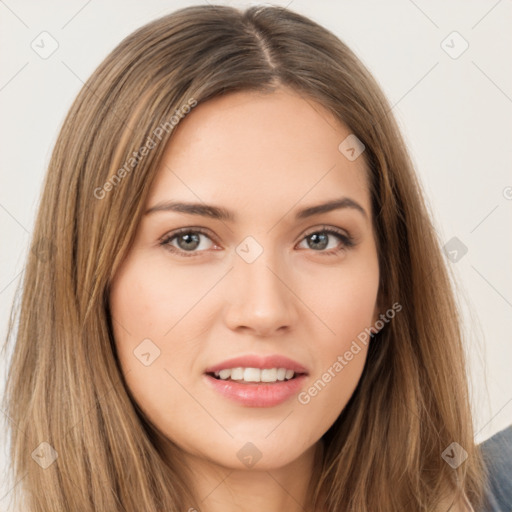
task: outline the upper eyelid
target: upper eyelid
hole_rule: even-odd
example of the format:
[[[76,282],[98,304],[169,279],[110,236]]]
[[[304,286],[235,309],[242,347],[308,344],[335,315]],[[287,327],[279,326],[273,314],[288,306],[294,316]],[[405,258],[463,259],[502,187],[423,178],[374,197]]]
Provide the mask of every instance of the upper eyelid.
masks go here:
[[[352,238],[350,232],[343,228],[338,228],[340,227],[325,225],[326,224],[316,227],[310,228],[304,232],[303,237],[305,237],[317,232],[330,231],[334,231],[335,234],[337,234],[341,235],[343,233],[338,233],[339,231],[344,232],[345,236],[349,238]]]
[[[169,240],[178,236],[181,234],[189,233],[189,232],[202,234],[210,238],[214,241],[216,237],[210,233],[212,232],[206,228],[194,227],[188,227],[186,228],[177,228],[176,230],[172,230],[161,237],[161,241]]]

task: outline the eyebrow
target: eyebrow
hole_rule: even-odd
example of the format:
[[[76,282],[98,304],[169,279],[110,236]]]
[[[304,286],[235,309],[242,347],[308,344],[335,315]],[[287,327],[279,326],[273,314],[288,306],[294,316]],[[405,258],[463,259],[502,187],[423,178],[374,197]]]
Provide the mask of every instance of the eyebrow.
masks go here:
[[[222,207],[200,203],[189,203],[169,201],[165,201],[157,204],[149,208],[145,213],[146,215],[158,212],[175,212],[193,215],[205,216],[213,219],[232,222],[236,222],[236,217],[235,213]],[[352,209],[358,211],[366,218],[369,217],[363,207],[353,199],[346,197],[341,198],[336,199],[317,205],[304,208],[296,212],[295,219],[300,220],[316,215],[339,209]]]

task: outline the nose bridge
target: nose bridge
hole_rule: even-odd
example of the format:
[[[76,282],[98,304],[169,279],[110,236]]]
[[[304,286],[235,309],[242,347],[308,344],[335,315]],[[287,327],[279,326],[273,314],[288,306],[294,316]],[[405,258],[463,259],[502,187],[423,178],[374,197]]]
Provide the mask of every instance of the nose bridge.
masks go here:
[[[285,262],[280,259],[279,252],[271,247],[270,242],[260,242],[254,237],[248,235],[237,247],[231,279],[235,281],[230,292],[232,296],[230,311],[228,317],[231,323],[251,327],[256,330],[277,328],[291,323],[293,316],[293,293],[288,289],[290,277]],[[264,240],[270,240],[270,236]]]
[[[267,237],[263,243],[252,236],[247,236],[236,248],[237,257],[235,259],[235,273],[239,275],[242,286],[246,286],[253,296],[260,293],[273,295],[277,293],[282,296],[284,286],[282,282],[283,277],[279,278],[279,274],[284,266],[279,259],[279,252],[272,245],[270,241],[271,237]]]

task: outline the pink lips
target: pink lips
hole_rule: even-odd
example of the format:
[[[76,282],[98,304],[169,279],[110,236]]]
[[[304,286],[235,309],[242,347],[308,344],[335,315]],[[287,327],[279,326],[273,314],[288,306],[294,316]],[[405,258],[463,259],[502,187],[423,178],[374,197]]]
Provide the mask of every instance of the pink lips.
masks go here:
[[[261,356],[253,355],[248,355],[230,359],[217,364],[206,369],[204,377],[206,383],[223,396],[248,407],[270,407],[278,405],[286,401],[301,390],[308,374],[306,368],[295,361],[280,355]],[[235,367],[254,368],[284,368],[293,370],[296,374],[294,378],[287,381],[280,381],[273,383],[254,382],[244,383],[228,380],[216,379],[212,374],[221,370]]]
[[[241,356],[227,360],[210,367],[205,370],[205,373],[213,373],[224,369],[240,367],[249,368],[247,367],[264,369],[265,368],[284,368],[293,370],[296,373],[307,373],[307,369],[295,361],[284,356],[278,355],[261,356],[253,355],[247,355],[245,356]]]
[[[301,375],[287,381],[282,381],[274,383],[240,383],[233,381],[226,381],[217,379],[209,375],[205,375],[206,382],[214,389],[222,395],[239,403],[248,407],[270,407],[278,405],[286,401],[294,395],[298,393],[302,387],[307,375]]]

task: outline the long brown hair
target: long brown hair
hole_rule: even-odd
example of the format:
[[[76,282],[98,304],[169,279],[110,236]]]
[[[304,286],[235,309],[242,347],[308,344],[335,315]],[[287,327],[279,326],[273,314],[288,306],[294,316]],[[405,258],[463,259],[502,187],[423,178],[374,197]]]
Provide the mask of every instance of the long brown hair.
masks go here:
[[[164,460],[158,447],[163,441],[129,394],[115,353],[108,299],[110,282],[131,244],[150,187],[177,119],[198,104],[220,95],[243,90],[271,91],[281,83],[327,108],[362,141],[369,180],[380,269],[379,304],[401,303],[403,310],[370,343],[367,360],[359,384],[340,416],[322,438],[324,449],[308,494],[312,511],[439,511],[442,498],[465,494],[477,510],[481,502],[486,473],[474,439],[459,316],[443,255],[407,151],[388,103],[373,77],[351,50],[332,33],[307,18],[284,8],[256,6],[243,11],[228,7],[202,5],[185,8],[143,26],[121,42],[86,82],[66,117],[49,164],[22,287],[20,310],[13,309],[7,340],[15,338],[4,403],[9,418],[14,482],[20,482],[13,493],[27,511],[182,511],[201,507],[188,486],[191,476],[181,467],[178,447]],[[455,441],[469,456],[454,470],[440,455]],[[41,456],[48,464],[33,463]]]

